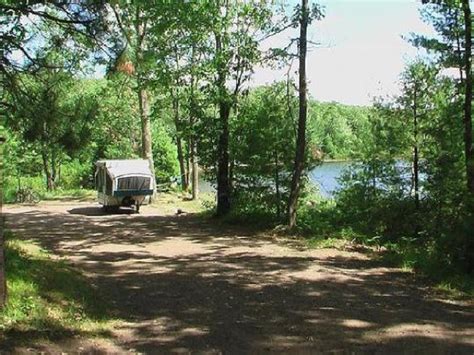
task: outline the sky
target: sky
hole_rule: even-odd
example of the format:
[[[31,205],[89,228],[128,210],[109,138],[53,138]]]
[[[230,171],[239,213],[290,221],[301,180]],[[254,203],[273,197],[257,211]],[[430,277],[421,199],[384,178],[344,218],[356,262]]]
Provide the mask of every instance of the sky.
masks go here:
[[[406,63],[420,55],[416,49],[403,39],[402,35],[407,35],[411,32],[433,35],[434,32],[431,27],[421,21],[418,10],[419,2],[415,0],[324,0],[318,2],[325,6],[325,18],[317,22],[313,22],[308,30],[310,40],[321,45],[310,49],[307,58],[307,74],[309,95],[319,101],[333,101],[355,105],[370,105],[374,96],[396,95],[399,91],[399,77]],[[286,70],[274,70],[258,67],[254,73],[253,85],[259,85],[285,79]],[[270,46],[280,46],[288,41],[288,36],[298,36],[296,32],[291,34],[272,39]],[[295,71],[298,66],[295,61]]]

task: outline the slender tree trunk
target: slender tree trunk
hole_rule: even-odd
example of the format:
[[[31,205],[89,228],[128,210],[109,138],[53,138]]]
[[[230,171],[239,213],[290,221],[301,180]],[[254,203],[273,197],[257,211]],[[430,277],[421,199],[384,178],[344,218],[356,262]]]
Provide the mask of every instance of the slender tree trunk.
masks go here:
[[[186,164],[186,168],[185,181],[186,185],[184,190],[186,191],[190,190],[189,189],[191,178],[191,163],[190,158],[191,160],[191,154],[190,149],[191,151],[190,145],[190,141],[188,141],[188,143],[186,146],[186,158],[185,160]]]
[[[3,214],[1,213],[3,202],[3,161],[4,157],[3,150],[3,146],[5,139],[4,137],[0,137],[0,310],[5,306],[7,297],[7,290],[5,272],[5,255],[4,250],[5,246],[4,241],[4,223]]]
[[[416,209],[419,210],[420,201],[419,200],[419,163],[418,140],[418,127],[417,104],[417,91],[415,86],[414,94],[413,117],[413,136],[414,140],[413,151],[413,180],[415,203]]]
[[[199,168],[198,164],[197,143],[197,138],[195,132],[196,113],[195,90],[196,81],[195,80],[194,68],[196,59],[195,56],[196,54],[195,47],[193,44],[192,48],[191,63],[190,88],[190,109],[189,124],[191,133],[190,144],[190,154],[192,173],[191,179],[192,191],[192,199],[196,201],[199,197]]]
[[[197,147],[194,138],[192,138],[190,143],[191,153],[192,178],[192,199],[196,201],[199,197],[199,170],[197,152]]]
[[[148,160],[150,168],[153,178],[153,184],[154,196],[156,193],[156,185],[154,163],[152,149],[152,141],[151,126],[149,114],[149,106],[148,95],[147,91],[143,88],[139,88],[138,92],[139,106],[139,111],[141,120],[142,138],[142,159]]]
[[[55,187],[56,187],[57,183],[58,183],[57,178],[57,163],[56,154],[53,149],[51,156],[51,177]]]
[[[177,152],[178,160],[179,164],[180,174],[181,187],[183,191],[186,190],[187,186],[186,177],[186,172],[182,144],[182,140],[180,136],[176,137]]]
[[[220,216],[227,214],[230,210],[231,207],[230,202],[230,190],[229,167],[229,154],[228,150],[229,144],[229,127],[228,123],[230,114],[230,106],[225,102],[220,102],[219,107],[221,126],[221,131],[218,144],[218,158],[217,181],[217,215]]]
[[[150,169],[153,177],[153,199],[156,195],[156,182],[152,146],[152,135],[150,118],[149,101],[148,93],[145,87],[145,79],[141,68],[144,61],[144,57],[143,53],[145,45],[146,28],[141,17],[141,10],[137,5],[135,16],[135,28],[136,34],[135,53],[135,72],[139,105],[139,112],[141,121],[142,151],[142,159],[148,160]]]
[[[279,170],[279,166],[278,151],[275,150],[274,153],[275,174],[275,192],[276,202],[277,218],[281,218],[281,210],[280,201],[281,203],[280,187]]]
[[[300,26],[299,51],[299,109],[298,130],[296,146],[296,151],[294,164],[294,168],[288,205],[288,217],[289,227],[293,228],[296,224],[296,218],[298,199],[301,186],[301,178],[304,168],[304,163],[306,143],[307,99],[306,68],[307,35],[308,15],[308,0],[302,0]]]
[[[464,111],[464,132],[465,154],[465,158],[467,181],[467,188],[471,195],[474,195],[474,153],[472,133],[472,101],[473,97],[472,64],[472,21],[469,0],[462,0],[462,6],[464,15],[465,29],[464,35],[465,37],[465,54],[464,58],[465,72],[465,88]]]
[[[229,121],[231,106],[228,96],[227,90],[225,86],[226,82],[226,78],[224,64],[220,62],[223,60],[219,58],[218,66],[218,73],[217,84],[219,91],[219,108],[220,130],[218,142],[217,190],[217,204],[216,213],[218,216],[222,216],[228,213],[231,207],[230,198],[229,160]],[[222,51],[222,46],[220,34],[216,34],[216,56],[220,58]]]
[[[187,190],[188,186],[188,183],[186,179],[186,175],[185,158],[183,150],[183,145],[181,135],[181,122],[180,120],[178,94],[174,95],[172,94],[173,100],[174,120],[176,132],[176,140],[177,154],[180,172],[180,178],[182,191]]]
[[[54,181],[52,176],[51,171],[49,166],[47,153],[46,153],[43,149],[41,153],[43,162],[43,168],[45,173],[46,179],[46,183],[47,191],[53,191],[55,187],[54,185]]]

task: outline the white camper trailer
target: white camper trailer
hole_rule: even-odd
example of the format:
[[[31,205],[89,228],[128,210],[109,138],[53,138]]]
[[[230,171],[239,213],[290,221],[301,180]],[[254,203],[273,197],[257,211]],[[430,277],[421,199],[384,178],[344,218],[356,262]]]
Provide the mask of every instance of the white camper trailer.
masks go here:
[[[96,162],[95,184],[98,192],[98,202],[103,205],[106,211],[117,209],[122,206],[129,207],[135,207],[136,211],[138,212],[142,204],[147,201],[147,197],[152,195],[154,186],[153,175],[150,168],[148,160],[102,160]]]

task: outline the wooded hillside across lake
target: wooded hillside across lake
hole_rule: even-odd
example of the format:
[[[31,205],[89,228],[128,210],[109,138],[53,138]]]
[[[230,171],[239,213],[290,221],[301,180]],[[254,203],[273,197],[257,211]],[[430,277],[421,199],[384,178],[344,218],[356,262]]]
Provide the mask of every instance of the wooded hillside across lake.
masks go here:
[[[404,39],[419,50],[417,58],[408,61],[400,77],[400,93],[373,98],[370,107],[318,101],[308,88],[307,67],[322,65],[307,60],[308,51],[319,51],[320,44],[310,29],[325,18],[326,7],[307,0],[294,2],[210,0],[202,1],[79,1],[53,2],[0,0],[0,109],[1,115],[3,203],[37,203],[41,200],[90,195],[94,187],[95,161],[109,159],[147,159],[155,179],[155,198],[170,193],[195,202],[203,198],[203,215],[216,223],[235,223],[284,231],[314,246],[354,243],[383,250],[392,263],[429,276],[444,287],[473,293],[474,251],[474,150],[472,120],[472,0],[420,1],[420,17],[433,31],[433,36],[416,33],[408,27]],[[329,199],[309,182],[309,173],[326,159],[351,161],[341,176],[337,189]],[[270,84],[257,85],[252,78],[262,68],[280,69],[287,73]],[[200,178],[215,187],[215,192],[199,193]],[[1,291],[0,304],[5,303],[5,292]],[[285,40],[271,41],[286,34]]]

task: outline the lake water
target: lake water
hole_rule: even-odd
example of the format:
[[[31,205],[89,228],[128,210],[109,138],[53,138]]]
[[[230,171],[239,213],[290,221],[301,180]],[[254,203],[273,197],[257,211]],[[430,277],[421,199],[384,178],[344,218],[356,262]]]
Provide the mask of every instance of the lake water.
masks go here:
[[[350,162],[325,162],[310,171],[309,176],[310,180],[318,187],[322,196],[327,197],[331,197],[336,189],[340,186],[337,180],[341,175],[344,169],[350,165]],[[205,192],[214,192],[215,190],[211,184],[203,179],[200,179],[200,191]]]
[[[310,180],[318,187],[322,196],[327,197],[331,197],[335,191],[339,188],[340,185],[337,180],[341,175],[344,169],[348,168],[351,162],[325,162],[310,171],[309,176]]]

